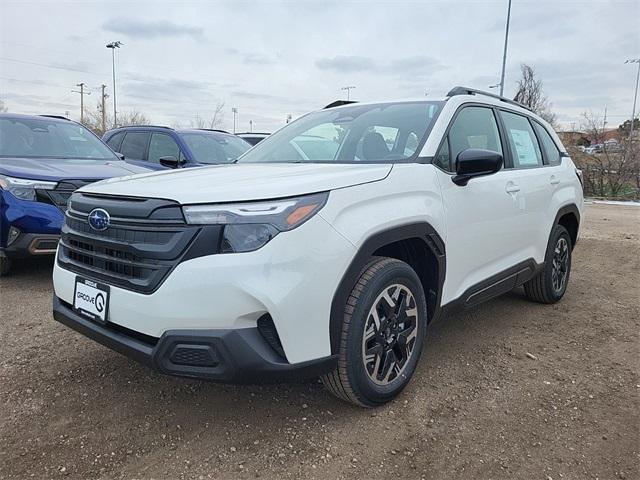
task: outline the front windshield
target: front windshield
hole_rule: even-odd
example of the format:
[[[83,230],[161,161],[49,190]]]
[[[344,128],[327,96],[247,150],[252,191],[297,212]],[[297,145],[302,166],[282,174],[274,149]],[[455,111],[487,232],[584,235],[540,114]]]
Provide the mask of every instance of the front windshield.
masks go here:
[[[366,105],[354,105],[314,112],[299,119],[262,141],[237,161],[244,163],[273,162],[335,162],[339,163],[360,162],[383,162],[390,163],[415,157],[423,139],[428,133],[442,106],[442,102],[428,102],[408,102]]]
[[[204,131],[202,132],[192,132],[180,134],[195,158],[195,161],[200,163],[215,164],[231,163],[241,155],[252,147],[249,143],[238,137],[231,135]]]
[[[64,158],[94,160],[118,160],[113,152],[87,129],[77,123],[43,118],[0,118],[0,157],[45,158]]]

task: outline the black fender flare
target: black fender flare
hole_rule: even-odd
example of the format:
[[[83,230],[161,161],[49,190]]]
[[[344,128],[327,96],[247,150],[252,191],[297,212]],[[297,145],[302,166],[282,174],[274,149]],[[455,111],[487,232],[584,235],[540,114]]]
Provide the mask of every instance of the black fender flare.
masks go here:
[[[439,313],[443,285],[446,271],[446,255],[444,242],[435,229],[428,222],[418,222],[394,227],[376,233],[367,238],[357,252],[343,276],[333,296],[330,313],[330,331],[331,353],[338,353],[339,341],[344,312],[344,307],[349,296],[363,271],[373,257],[375,252],[380,248],[398,241],[416,238],[422,240],[434,255],[438,264],[438,273],[435,309],[435,314]],[[434,314],[429,320],[433,320]]]
[[[552,224],[552,228],[559,224],[559,219],[568,213],[574,214],[577,220],[579,229],[581,219],[579,210],[576,204],[572,203],[564,206],[559,209]],[[577,237],[575,242],[572,246],[573,249],[577,241]],[[549,245],[547,243],[547,250]]]

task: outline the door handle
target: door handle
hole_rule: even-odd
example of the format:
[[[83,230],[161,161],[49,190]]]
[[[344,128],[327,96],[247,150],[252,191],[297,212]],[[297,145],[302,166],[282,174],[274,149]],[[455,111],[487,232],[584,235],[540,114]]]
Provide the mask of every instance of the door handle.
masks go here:
[[[552,185],[556,185],[560,183],[560,179],[559,179],[554,175],[553,174],[550,178],[550,184]]]
[[[516,193],[520,191],[520,187],[518,185],[511,182],[507,184],[505,189],[507,193],[511,194]]]

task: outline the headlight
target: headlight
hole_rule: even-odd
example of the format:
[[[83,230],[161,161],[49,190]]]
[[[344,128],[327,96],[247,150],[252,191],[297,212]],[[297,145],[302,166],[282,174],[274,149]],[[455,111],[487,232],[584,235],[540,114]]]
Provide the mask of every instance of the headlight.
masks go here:
[[[0,188],[11,193],[20,200],[29,200],[33,201],[36,200],[36,189],[44,189],[51,190],[55,188],[57,184],[56,182],[51,182],[35,180],[23,179],[0,175]]]
[[[280,232],[291,230],[301,225],[319,211],[324,205],[328,197],[328,192],[299,197],[277,200],[228,204],[198,205],[184,206],[183,211],[188,224],[225,225],[221,252],[226,253],[232,253],[253,251],[263,246]]]

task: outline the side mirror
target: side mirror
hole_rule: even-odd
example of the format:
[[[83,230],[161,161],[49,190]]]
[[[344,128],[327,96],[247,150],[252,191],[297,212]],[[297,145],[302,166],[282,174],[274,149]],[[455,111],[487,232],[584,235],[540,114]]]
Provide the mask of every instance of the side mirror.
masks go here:
[[[470,179],[481,176],[493,174],[499,171],[503,164],[503,157],[500,153],[488,150],[478,149],[466,149],[458,154],[456,161],[456,175],[451,179],[455,184],[461,186],[466,186]]]
[[[119,152],[114,152],[119,159],[121,160],[125,160],[125,158],[124,154],[123,154]]]
[[[180,160],[174,156],[165,156],[159,158],[159,163],[164,166],[173,169],[181,167],[184,162]]]

